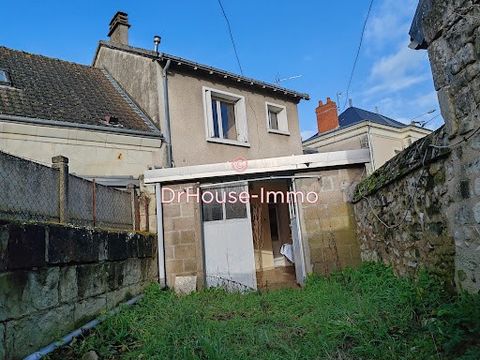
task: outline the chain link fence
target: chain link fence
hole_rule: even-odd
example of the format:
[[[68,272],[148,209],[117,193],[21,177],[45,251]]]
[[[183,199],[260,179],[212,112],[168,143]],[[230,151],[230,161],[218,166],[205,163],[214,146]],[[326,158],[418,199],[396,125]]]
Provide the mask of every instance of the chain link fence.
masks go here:
[[[61,157],[56,157],[52,167],[4,153],[0,151],[0,220],[38,221],[40,222],[47,221],[65,223],[82,226],[99,227],[130,230],[135,229],[138,222],[138,196],[134,188],[123,190],[108,187],[80,177],[68,174],[68,159]]]

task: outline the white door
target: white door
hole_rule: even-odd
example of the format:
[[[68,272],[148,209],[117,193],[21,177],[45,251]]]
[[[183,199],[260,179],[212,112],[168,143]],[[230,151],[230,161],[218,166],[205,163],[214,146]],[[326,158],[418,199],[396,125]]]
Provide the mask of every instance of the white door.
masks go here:
[[[298,216],[298,205],[294,195],[296,191],[295,185],[295,181],[293,178],[290,188],[289,201],[290,221],[290,225],[292,237],[292,241],[296,279],[298,284],[303,285],[306,277],[305,262],[303,247]]]
[[[238,290],[242,291],[257,288],[252,230],[250,216],[250,206],[239,201],[230,201],[230,194],[239,194],[243,192],[248,192],[248,186],[240,186],[212,187],[203,189],[202,198],[206,200],[202,205],[203,212],[204,245],[206,280],[207,286],[212,287],[222,286],[230,290]],[[215,198],[213,202],[207,203],[211,198]]]

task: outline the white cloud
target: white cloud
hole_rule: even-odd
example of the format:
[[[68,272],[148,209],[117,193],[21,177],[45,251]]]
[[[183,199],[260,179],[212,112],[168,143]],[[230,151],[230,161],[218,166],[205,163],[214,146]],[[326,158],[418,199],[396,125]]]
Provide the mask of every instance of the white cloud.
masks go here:
[[[421,52],[412,51],[405,43],[401,43],[400,48],[394,53],[390,55],[382,57],[373,64],[370,71],[369,88],[364,91],[364,96],[371,96],[381,92],[384,93],[396,92],[420,83],[428,79],[429,75],[426,71],[426,55]]]
[[[366,31],[366,39],[370,46],[374,47],[381,46],[386,42],[396,41],[407,38],[408,34],[408,31],[418,0],[384,0],[376,10],[374,6],[374,11],[373,15],[370,19]]]

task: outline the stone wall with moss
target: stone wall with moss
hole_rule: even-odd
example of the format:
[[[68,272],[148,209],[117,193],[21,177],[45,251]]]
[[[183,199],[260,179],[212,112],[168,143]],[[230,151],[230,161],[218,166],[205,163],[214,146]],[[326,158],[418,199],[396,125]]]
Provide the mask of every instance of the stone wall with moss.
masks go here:
[[[448,217],[447,210],[452,200],[448,185],[455,177],[450,160],[450,149],[441,147],[448,141],[444,127],[413,144],[404,151],[392,159],[357,186],[354,198],[354,205],[361,251],[362,261],[379,261],[392,265],[397,273],[403,275],[414,275],[422,268],[426,268],[445,280],[448,284],[452,285],[454,276],[454,257],[455,253],[452,229],[448,225]]]
[[[85,229],[52,224],[28,224],[9,222],[0,222],[0,359],[13,359],[22,358],[90,321],[101,313],[114,307],[121,302],[142,292],[147,284],[157,279],[156,238],[151,234]]]

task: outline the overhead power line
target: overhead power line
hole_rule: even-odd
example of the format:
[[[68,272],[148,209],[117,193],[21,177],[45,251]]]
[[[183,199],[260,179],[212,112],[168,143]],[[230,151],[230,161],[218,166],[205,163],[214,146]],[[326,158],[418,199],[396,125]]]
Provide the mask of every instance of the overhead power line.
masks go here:
[[[349,79],[347,88],[346,93],[345,102],[343,108],[344,110],[346,106],[349,98],[349,93],[351,85],[355,71],[359,56],[363,42],[367,24],[369,19],[374,0],[371,0],[369,6],[368,10],[363,26],[361,34],[360,40],[355,57],[351,73]]]
[[[227,24],[229,34],[231,42],[232,42],[233,49],[235,54],[236,60],[238,64],[241,75],[243,75],[243,71],[238,54],[235,42],[230,23],[223,6],[221,0],[218,0],[218,3],[220,7]]]

